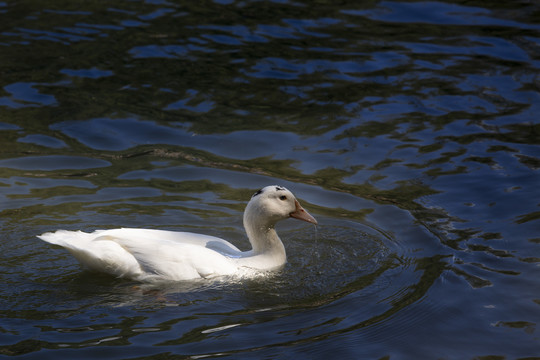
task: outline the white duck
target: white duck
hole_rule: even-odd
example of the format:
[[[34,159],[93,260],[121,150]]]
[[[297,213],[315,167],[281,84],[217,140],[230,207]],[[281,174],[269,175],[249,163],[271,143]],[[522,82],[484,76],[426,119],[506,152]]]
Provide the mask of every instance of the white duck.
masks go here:
[[[253,195],[244,212],[243,221],[247,235],[252,246],[252,250],[243,252],[227,241],[211,236],[186,232],[178,232],[148,229],[130,229],[126,228],[107,230],[97,230],[92,233],[61,230],[45,233],[37,237],[47,242],[64,247],[83,265],[92,270],[104,272],[117,276],[142,281],[170,280],[175,281],[245,273],[248,270],[270,270],[278,268],[286,263],[286,251],[275,229],[275,224],[279,221],[290,217],[317,224],[316,220],[302,207],[291,192],[283,187],[274,185],[263,188]]]

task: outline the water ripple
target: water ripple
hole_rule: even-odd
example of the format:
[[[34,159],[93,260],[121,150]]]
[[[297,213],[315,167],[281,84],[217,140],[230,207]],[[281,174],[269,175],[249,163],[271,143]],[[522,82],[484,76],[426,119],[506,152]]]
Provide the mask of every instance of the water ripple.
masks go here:
[[[212,1],[177,4],[167,1],[121,1],[111,5],[51,3],[45,8],[31,3],[0,3],[5,20],[0,35],[0,202],[1,252],[5,270],[0,275],[1,333],[0,354],[27,358],[98,357],[105,350],[109,358],[271,358],[288,357],[311,358],[524,358],[537,356],[538,306],[538,204],[540,69],[538,6],[535,2],[437,2],[310,3],[303,1]],[[226,238],[246,250],[249,246],[242,227],[242,210],[254,190],[271,183],[292,189],[321,225],[315,228],[288,221],[278,227],[290,260],[282,271],[251,280],[234,281],[228,278],[149,286],[82,271],[68,253],[39,242],[34,235],[59,228],[90,230],[126,226],[201,232]]]

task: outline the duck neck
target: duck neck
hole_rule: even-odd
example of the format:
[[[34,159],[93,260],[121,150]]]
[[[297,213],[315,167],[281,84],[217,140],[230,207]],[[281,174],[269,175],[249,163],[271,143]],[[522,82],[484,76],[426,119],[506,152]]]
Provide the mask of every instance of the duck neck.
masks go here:
[[[246,264],[247,266],[265,269],[269,269],[281,266],[286,263],[286,254],[284,246],[277,234],[274,223],[257,222],[256,219],[244,217],[244,225],[247,235],[252,246],[252,250],[248,252],[248,256],[254,260],[253,264]]]
[[[246,232],[248,236],[250,242],[252,246],[252,250],[254,254],[259,254],[271,252],[285,252],[283,244],[278,236],[274,226],[267,226],[256,227],[255,229],[246,227]]]

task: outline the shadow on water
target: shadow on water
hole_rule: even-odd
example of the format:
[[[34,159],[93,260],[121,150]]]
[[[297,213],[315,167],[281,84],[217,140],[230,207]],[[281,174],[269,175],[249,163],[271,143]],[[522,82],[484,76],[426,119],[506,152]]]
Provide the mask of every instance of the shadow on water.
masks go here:
[[[0,2],[3,28],[0,32],[0,251],[5,269],[0,274],[1,354],[29,358],[87,357],[134,358],[268,357],[421,358],[525,358],[537,355],[538,289],[538,233],[539,109],[540,9],[535,2],[458,1],[450,2],[318,2],[210,1],[183,3],[172,1],[138,1],[67,3],[61,2]],[[82,271],[67,253],[38,242],[35,235],[58,228],[89,230],[118,227],[143,227],[200,232],[229,239],[243,249],[249,248],[240,222],[245,203],[256,188],[275,183],[289,187],[320,221],[317,229],[286,222],[279,227],[290,261],[280,272],[253,280],[218,279],[176,284],[140,284]]]

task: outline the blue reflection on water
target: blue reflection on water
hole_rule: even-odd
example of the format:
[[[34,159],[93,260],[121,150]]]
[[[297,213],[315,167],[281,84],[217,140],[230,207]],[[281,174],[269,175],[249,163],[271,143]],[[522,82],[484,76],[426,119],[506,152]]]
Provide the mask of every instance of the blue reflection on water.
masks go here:
[[[20,82],[4,86],[4,90],[11,94],[10,96],[0,98],[0,105],[7,106],[13,108],[30,107],[49,106],[57,104],[56,99],[53,95],[43,94],[34,86],[42,84]]]
[[[0,167],[25,170],[48,170],[46,171],[65,169],[90,169],[111,166],[108,161],[97,159],[78,156],[51,155],[49,156],[38,156],[34,157],[30,156],[19,158],[15,158],[0,160]]]
[[[438,2],[424,2],[422,1],[410,3],[404,2],[381,1],[375,9],[363,10],[344,10],[343,12],[347,14],[370,17],[372,19],[390,22],[426,23],[440,25],[462,25],[473,26],[492,25],[523,28],[540,29],[540,25],[526,24],[505,19],[501,19],[491,16],[492,12],[485,8]]]
[[[109,70],[102,70],[95,67],[88,69],[77,69],[79,70],[71,69],[64,69],[60,71],[62,73],[70,76],[77,77],[87,78],[91,78],[95,79],[103,77],[111,76],[115,73]]]
[[[1,156],[0,163],[0,252],[4,269],[0,275],[1,355],[41,359],[67,357],[153,358],[174,357],[277,358],[282,356],[304,358],[524,358],[537,356],[538,300],[538,174],[540,163],[537,116],[540,110],[537,4],[486,1],[469,6],[444,2],[307,3],[288,1],[220,1],[176,4],[163,0],[101,4],[50,4],[47,9],[30,3],[0,3],[0,12],[7,14],[0,37],[2,64],[0,83]],[[59,228],[90,230],[126,226],[196,231],[226,238],[243,248],[249,247],[242,228],[242,210],[254,190],[272,183],[289,187],[322,224],[317,228],[286,221],[278,227],[290,259],[285,269],[267,278],[238,282],[228,279],[156,286],[137,284],[82,271],[68,254],[38,242],[34,235]]]

